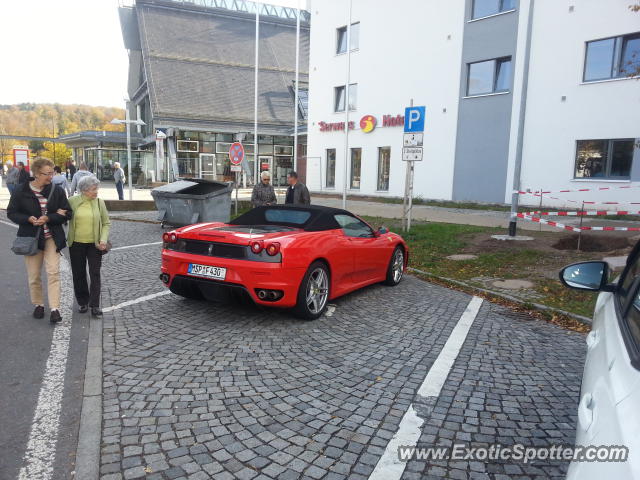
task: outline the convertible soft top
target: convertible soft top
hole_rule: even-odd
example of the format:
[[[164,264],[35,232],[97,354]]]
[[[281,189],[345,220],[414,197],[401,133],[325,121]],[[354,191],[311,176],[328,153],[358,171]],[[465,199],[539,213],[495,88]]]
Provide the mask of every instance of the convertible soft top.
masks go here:
[[[341,228],[333,216],[337,214],[355,216],[346,210],[329,207],[313,205],[298,206],[288,205],[275,205],[271,206],[263,206],[257,207],[227,223],[233,225],[255,226],[262,225],[280,225],[294,227],[302,229],[306,231],[321,231],[337,229]]]

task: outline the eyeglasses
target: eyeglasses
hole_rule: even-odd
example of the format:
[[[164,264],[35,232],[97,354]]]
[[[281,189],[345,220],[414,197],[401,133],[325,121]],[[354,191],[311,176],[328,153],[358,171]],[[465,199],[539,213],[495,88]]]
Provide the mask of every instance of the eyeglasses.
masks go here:
[[[39,175],[44,176],[52,177],[54,174],[54,172],[44,173],[45,172],[40,172]]]

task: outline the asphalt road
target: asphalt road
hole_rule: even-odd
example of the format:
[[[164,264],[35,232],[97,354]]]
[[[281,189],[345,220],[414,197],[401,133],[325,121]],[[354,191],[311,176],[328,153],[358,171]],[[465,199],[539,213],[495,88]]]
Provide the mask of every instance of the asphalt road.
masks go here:
[[[13,254],[9,248],[16,234],[16,229],[0,222],[0,243],[4,252],[0,259],[0,356],[0,445],[0,480],[17,480],[21,468],[25,465],[24,458],[31,431],[55,327],[49,324],[47,309],[44,319],[37,320],[32,317],[33,308],[30,302],[23,258]],[[85,319],[76,314],[71,324],[69,347],[64,375],[64,387],[59,421],[53,421],[54,417],[45,415],[43,423],[51,423],[43,440],[55,442],[55,456],[51,460],[50,479],[70,479],[74,468],[74,458],[76,449],[88,330]],[[0,220],[7,222],[5,211],[0,213]],[[30,457],[37,457],[38,452]]]

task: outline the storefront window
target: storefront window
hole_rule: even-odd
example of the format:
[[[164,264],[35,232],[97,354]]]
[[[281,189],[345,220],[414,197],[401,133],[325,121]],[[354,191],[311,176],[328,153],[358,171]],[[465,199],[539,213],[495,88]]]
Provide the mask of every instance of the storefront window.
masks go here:
[[[230,148],[232,144],[228,143],[218,142],[216,145],[216,153],[223,154],[228,154]]]
[[[293,155],[293,147],[291,146],[287,146],[277,145],[274,147],[274,151],[275,155]]]
[[[200,148],[201,153],[215,153],[215,142],[209,141],[205,141],[201,142],[201,150]]]
[[[326,188],[335,188],[335,179],[336,157],[336,149],[326,149]]]
[[[187,140],[198,141],[199,139],[199,134],[198,132],[190,131],[180,131],[178,135],[178,138],[182,140]]]
[[[265,144],[259,143],[258,146],[258,153],[260,154],[269,155],[273,155],[273,145],[269,144]]]
[[[360,189],[361,181],[361,156],[362,152],[361,148],[351,148],[351,166],[350,189]]]
[[[390,147],[380,147],[378,153],[378,174],[377,191],[389,191],[390,160]]]
[[[293,161],[292,157],[282,156],[278,157],[275,157],[273,170],[272,175],[272,182],[274,186],[283,186],[287,185],[287,174],[293,170]]]
[[[178,154],[177,159],[179,174],[179,176],[184,177],[196,177],[198,173],[198,163],[199,155],[196,153],[182,153],[182,152]]]
[[[216,140],[219,142],[228,142],[232,143],[234,141],[233,134],[218,133],[216,136]]]
[[[273,142],[274,144],[283,145],[293,145],[293,137],[283,136],[277,136],[273,137]]]

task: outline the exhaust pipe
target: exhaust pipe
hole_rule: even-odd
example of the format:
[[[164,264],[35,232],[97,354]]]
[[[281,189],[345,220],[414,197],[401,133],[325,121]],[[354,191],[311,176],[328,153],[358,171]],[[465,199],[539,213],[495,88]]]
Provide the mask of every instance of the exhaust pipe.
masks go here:
[[[262,300],[266,299],[267,295],[267,292],[264,290],[259,290],[258,293],[258,297]]]
[[[274,291],[269,291],[269,299],[272,300],[276,300],[277,296],[277,293]]]
[[[166,284],[168,284],[170,279],[170,276],[166,273],[161,273],[159,277],[162,282]]]

